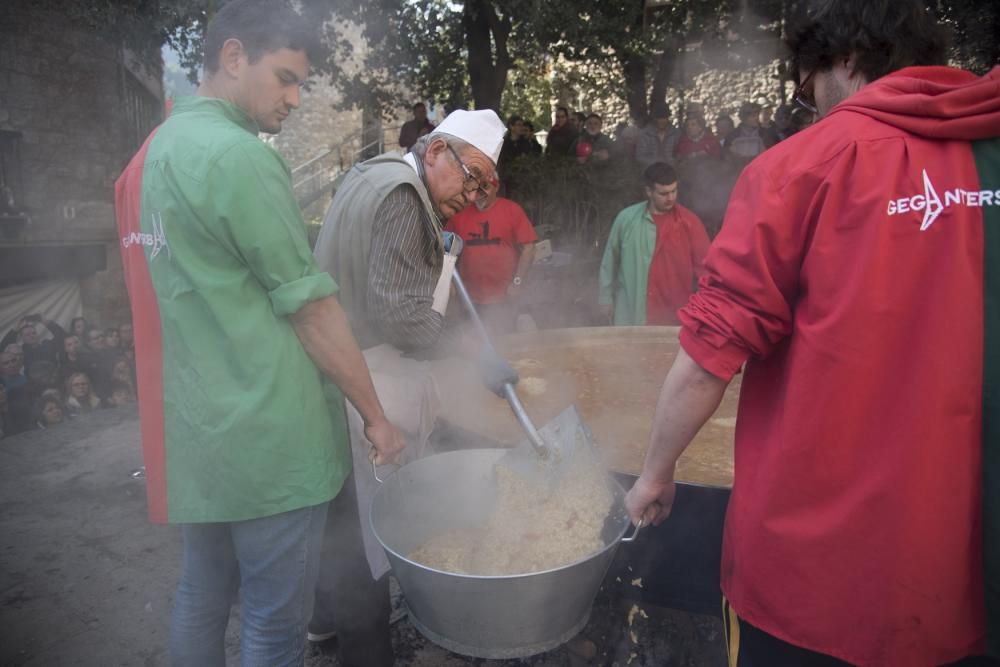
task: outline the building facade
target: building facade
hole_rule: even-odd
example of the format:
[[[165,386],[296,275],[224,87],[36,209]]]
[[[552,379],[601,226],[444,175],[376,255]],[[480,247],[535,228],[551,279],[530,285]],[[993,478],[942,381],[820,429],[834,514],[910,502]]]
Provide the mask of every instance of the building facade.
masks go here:
[[[163,119],[162,65],[157,48],[142,58],[91,30],[77,26],[63,13],[37,8],[28,2],[15,2],[0,15],[0,201],[0,328],[6,329],[21,314],[11,308],[50,307],[56,297],[63,313],[76,310],[93,322],[109,327],[128,320],[129,310],[122,272],[114,212],[114,181],[150,131]]]

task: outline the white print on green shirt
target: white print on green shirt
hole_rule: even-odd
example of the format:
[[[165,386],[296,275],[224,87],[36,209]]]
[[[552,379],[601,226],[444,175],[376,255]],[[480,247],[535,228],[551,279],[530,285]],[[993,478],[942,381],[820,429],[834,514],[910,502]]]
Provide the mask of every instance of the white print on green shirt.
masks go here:
[[[162,219],[159,212],[154,212],[151,216],[152,233],[138,232],[132,232],[122,237],[121,242],[123,248],[127,249],[133,245],[138,244],[143,246],[152,248],[150,256],[150,260],[155,259],[162,249],[166,248],[168,261],[171,257],[170,249],[163,228]]]

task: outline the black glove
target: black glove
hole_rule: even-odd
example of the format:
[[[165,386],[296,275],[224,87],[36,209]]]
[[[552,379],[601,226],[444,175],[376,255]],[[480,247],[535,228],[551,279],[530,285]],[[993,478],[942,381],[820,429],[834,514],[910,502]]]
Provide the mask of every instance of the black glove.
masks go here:
[[[492,350],[488,350],[481,356],[479,365],[482,379],[487,388],[499,396],[504,398],[504,384],[516,385],[519,380],[518,373],[511,365]]]

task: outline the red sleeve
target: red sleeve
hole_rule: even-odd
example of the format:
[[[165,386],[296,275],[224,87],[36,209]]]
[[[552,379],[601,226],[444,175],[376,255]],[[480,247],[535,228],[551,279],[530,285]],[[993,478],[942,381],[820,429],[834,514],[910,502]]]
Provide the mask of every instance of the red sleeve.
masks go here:
[[[531,223],[522,207],[515,202],[511,202],[511,206],[510,213],[512,217],[512,231],[515,244],[523,245],[535,242],[537,239],[537,235]]]
[[[807,212],[820,185],[817,179],[799,176],[780,189],[768,178],[769,160],[759,160],[744,170],[734,189],[721,231],[708,252],[699,288],[679,314],[683,328],[680,339],[682,347],[699,365],[720,378],[730,379],[750,356],[765,357],[791,332],[793,303],[798,291],[799,271],[807,237]]]

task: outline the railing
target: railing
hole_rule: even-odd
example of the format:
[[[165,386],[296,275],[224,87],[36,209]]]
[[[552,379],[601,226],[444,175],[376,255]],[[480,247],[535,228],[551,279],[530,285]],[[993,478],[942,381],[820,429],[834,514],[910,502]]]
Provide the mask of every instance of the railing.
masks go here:
[[[326,150],[292,169],[293,189],[300,208],[304,209],[321,197],[332,192],[331,188],[354,164],[397,147],[398,126],[387,127],[381,126],[365,132],[359,131],[347,137],[339,144]]]

